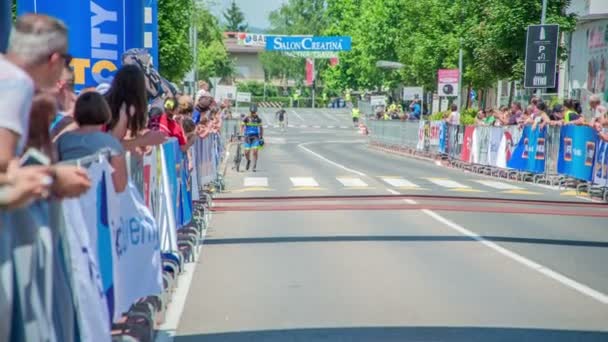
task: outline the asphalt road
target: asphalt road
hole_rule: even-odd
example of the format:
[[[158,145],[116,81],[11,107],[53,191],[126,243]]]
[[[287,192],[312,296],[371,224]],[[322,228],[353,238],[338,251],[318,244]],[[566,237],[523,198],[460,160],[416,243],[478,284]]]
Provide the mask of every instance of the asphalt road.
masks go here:
[[[608,209],[573,197],[572,193],[468,174],[423,161],[370,150],[364,138],[351,128],[348,113],[329,110],[289,110],[289,129],[284,133],[273,127],[273,112],[261,113],[267,126],[266,143],[256,173],[227,171],[228,192],[218,197],[213,220],[191,283],[175,341],[608,341]]]

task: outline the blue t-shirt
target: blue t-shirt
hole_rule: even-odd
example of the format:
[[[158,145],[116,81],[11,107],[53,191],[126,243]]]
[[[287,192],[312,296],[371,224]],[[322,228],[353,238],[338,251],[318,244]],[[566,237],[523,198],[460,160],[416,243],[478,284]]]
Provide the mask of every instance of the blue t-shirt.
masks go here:
[[[194,123],[197,124],[200,122],[201,116],[201,112],[197,110],[194,110],[192,117]]]
[[[413,114],[416,118],[420,118],[421,112],[421,108],[420,104],[416,103],[413,107]]]
[[[93,155],[103,149],[111,149],[111,155],[120,155],[124,153],[124,149],[120,142],[115,137],[110,134],[102,132],[81,133],[79,132],[66,132],[58,138],[57,145],[60,161],[77,159],[92,155]]]

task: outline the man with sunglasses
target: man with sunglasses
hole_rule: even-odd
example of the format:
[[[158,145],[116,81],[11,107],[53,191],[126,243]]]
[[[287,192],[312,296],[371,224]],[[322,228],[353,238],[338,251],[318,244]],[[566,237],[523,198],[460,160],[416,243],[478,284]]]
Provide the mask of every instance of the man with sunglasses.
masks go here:
[[[68,53],[68,32],[66,26],[57,19],[43,15],[28,14],[18,18],[12,30],[6,55],[0,57],[0,129],[0,185],[8,185],[8,191],[22,191],[18,197],[40,198],[49,193],[59,197],[71,197],[80,195],[91,186],[86,171],[72,167],[62,166],[40,167],[20,167],[15,172],[15,166],[10,173],[6,172],[10,163],[23,154],[29,128],[29,118],[34,92],[53,92],[65,68],[71,61],[71,57]],[[11,188],[11,184],[18,184],[17,179],[26,175],[31,179],[39,179],[40,184],[45,184],[45,189],[35,191]],[[51,175],[53,180],[49,181]]]

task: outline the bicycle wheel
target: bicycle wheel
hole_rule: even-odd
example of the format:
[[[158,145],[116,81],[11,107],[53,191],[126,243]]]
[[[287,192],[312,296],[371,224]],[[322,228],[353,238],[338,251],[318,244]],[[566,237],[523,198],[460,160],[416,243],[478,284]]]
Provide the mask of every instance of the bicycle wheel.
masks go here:
[[[241,145],[242,144],[238,144],[237,147],[237,149],[234,161],[235,165],[235,168],[237,172],[240,172],[240,166],[242,158]]]

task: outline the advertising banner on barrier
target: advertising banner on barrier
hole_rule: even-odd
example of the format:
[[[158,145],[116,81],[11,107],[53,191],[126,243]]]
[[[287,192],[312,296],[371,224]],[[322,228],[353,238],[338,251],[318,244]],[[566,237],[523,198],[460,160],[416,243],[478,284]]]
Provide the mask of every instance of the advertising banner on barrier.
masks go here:
[[[488,156],[487,157],[488,165],[497,166],[499,150],[504,136],[505,136],[503,128],[499,127],[490,127],[489,136]]]
[[[441,121],[434,121],[430,122],[430,135],[429,137],[431,146],[439,146],[440,136],[440,132],[441,128],[440,127],[442,123]]]
[[[424,120],[420,120],[419,122],[418,135],[418,139],[416,147],[417,150],[423,150],[425,146],[425,122]]]
[[[464,132],[462,144],[461,160],[466,162],[470,162],[472,157],[472,146],[475,129],[475,127],[473,126],[466,126]]]
[[[438,127],[439,125],[439,145],[438,152],[443,154],[447,153],[447,125],[444,121],[440,121]]]
[[[511,157],[507,164],[509,168],[536,173],[543,173],[545,169],[545,136],[546,130],[545,128],[532,130],[530,126],[526,126],[519,142],[515,148]]]
[[[581,180],[591,181],[593,178],[593,168],[595,161],[595,152],[598,138],[596,133],[591,127],[567,125],[562,127],[560,141],[560,149],[557,168],[558,172]]]
[[[108,191],[112,184],[111,175],[112,169],[106,160],[102,163],[93,163],[87,170],[92,186],[88,192],[80,198],[80,203],[82,210],[82,214],[86,222],[85,226],[88,230],[88,234],[90,238],[90,244],[100,272],[102,288],[106,299],[110,318],[114,316],[115,302],[115,271],[113,265],[114,251],[115,245],[113,242],[115,237],[111,230],[110,219],[110,209],[108,206]]]
[[[501,140],[496,159],[496,167],[507,168],[509,160],[511,159],[512,153],[514,146],[514,138],[512,134],[509,130],[505,130],[502,135]]]
[[[62,202],[63,221],[66,247],[70,249],[68,253],[70,269],[68,270],[72,277],[71,285],[74,298],[74,307],[78,324],[78,331],[82,341],[111,342],[110,323],[108,309],[97,259],[93,253],[94,249],[91,243],[88,230],[83,228],[87,226],[79,199],[67,199]]]
[[[608,142],[603,141],[599,141],[597,150],[596,151],[596,157],[594,171],[594,175],[593,180],[594,184],[605,187],[608,186]]]
[[[112,230],[115,234],[114,242],[115,246],[115,296],[116,300],[114,316],[115,320],[119,319],[123,312],[127,312],[132,304],[140,298],[152,295],[156,295],[162,292],[162,281],[159,230],[156,222],[150,210],[144,205],[143,200],[133,184],[130,183],[123,193],[116,194],[112,186],[108,192],[108,203],[114,203],[115,207],[110,212],[110,222],[112,226]]]
[[[69,29],[69,52],[74,58],[71,64],[74,70],[75,86],[78,90],[88,87],[96,86],[100,83],[111,83],[114,72],[122,65],[122,54],[132,48],[144,48],[144,0],[62,0],[59,6],[57,0],[18,0],[18,14],[29,13],[37,13],[50,15],[61,19]]]

